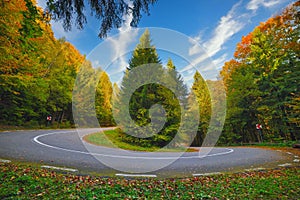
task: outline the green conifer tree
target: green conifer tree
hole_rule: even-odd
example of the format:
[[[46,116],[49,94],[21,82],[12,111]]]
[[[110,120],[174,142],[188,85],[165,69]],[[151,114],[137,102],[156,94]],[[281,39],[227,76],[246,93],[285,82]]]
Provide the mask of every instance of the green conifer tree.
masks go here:
[[[180,124],[180,99],[183,99],[187,96],[181,95],[175,95],[180,88],[184,88],[183,81],[176,71],[175,67],[168,67],[171,69],[165,69],[162,65],[155,48],[151,43],[150,34],[147,29],[140,38],[140,42],[136,47],[129,62],[129,65],[125,73],[121,86],[117,104],[118,118],[122,120],[121,124],[117,123],[128,135],[123,134],[122,138],[127,142],[134,143],[143,146],[164,146],[172,140]],[[140,130],[142,129],[132,129],[128,125],[132,119],[138,127],[145,127],[152,123],[147,133]],[[125,99],[129,97],[127,96],[130,95],[129,108],[130,119],[126,118],[126,103]],[[157,128],[155,123],[162,124],[162,128]],[[145,85],[143,81],[150,79],[152,80]],[[164,110],[155,107],[158,103]],[[142,84],[137,88],[133,88],[140,83]],[[150,129],[151,136],[147,137]],[[183,93],[186,95],[186,89]],[[181,84],[181,87],[176,86]],[[130,134],[128,132],[130,128]]]
[[[100,77],[98,85],[96,89],[95,104],[95,106],[97,117],[101,126],[109,126],[113,125],[112,114],[112,102],[111,104],[112,98],[113,89],[108,74],[103,71],[100,73]]]
[[[200,119],[197,134],[192,144],[192,145],[197,146],[201,146],[202,143],[206,135],[209,124],[209,122],[211,115],[211,100],[208,88],[206,82],[198,71],[197,70],[194,76],[194,82],[192,87],[192,91],[194,94],[199,105]]]

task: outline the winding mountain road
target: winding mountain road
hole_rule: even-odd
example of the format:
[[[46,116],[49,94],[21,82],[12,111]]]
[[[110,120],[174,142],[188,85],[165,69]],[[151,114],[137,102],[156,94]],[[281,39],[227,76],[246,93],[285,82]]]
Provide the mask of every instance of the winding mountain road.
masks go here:
[[[51,166],[64,167],[74,169],[80,174],[96,173],[104,176],[123,175],[142,174],[163,177],[172,177],[193,176],[202,175],[208,173],[215,173],[248,169],[262,168],[279,165],[288,162],[292,157],[282,152],[256,148],[243,148],[239,147],[231,148],[201,148],[199,152],[187,152],[183,153],[169,152],[136,152],[119,149],[96,146],[85,142],[82,138],[84,135],[99,131],[101,129],[80,129],[79,131],[74,129],[68,130],[36,130],[12,131],[0,132],[0,159],[7,159],[37,163],[43,166]]]

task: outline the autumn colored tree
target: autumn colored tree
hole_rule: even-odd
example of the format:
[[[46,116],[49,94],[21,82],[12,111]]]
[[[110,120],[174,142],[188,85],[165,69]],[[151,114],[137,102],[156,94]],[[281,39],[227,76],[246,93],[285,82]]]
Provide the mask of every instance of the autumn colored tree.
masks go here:
[[[243,37],[241,42],[237,46],[234,59],[226,63],[221,72],[221,76],[225,83],[227,89],[228,103],[227,119],[224,134],[230,135],[234,134],[235,138],[231,137],[235,142],[244,141],[242,142],[257,141],[255,131],[255,123],[263,124],[263,132],[265,140],[273,141],[296,140],[299,127],[294,119],[299,115],[296,104],[299,91],[299,58],[299,13],[298,13],[300,2],[297,2],[290,6],[281,14],[271,18],[257,27],[247,36]]]
[[[34,78],[39,76],[41,71],[39,60],[33,59],[41,54],[36,50],[38,47],[38,43],[34,40],[42,34],[41,29],[36,21],[40,19],[37,15],[37,11],[31,1],[5,1],[0,8],[1,12],[0,27],[1,34],[0,38],[1,42],[1,59],[0,63],[1,67],[0,78],[1,85],[0,106],[1,121],[10,124],[20,124],[33,118],[37,117],[35,110],[37,111],[40,103],[44,102],[47,96],[43,89],[39,96],[33,92],[38,88],[44,88],[45,84],[43,80]],[[29,33],[25,36],[25,32]],[[36,100],[35,104],[32,102]]]
[[[58,40],[54,38],[50,25],[48,24],[49,18],[43,15],[41,9],[37,8],[34,2],[29,0],[13,1],[6,1],[0,6],[1,12],[0,26],[1,32],[0,36],[1,44],[1,64],[0,77],[1,83],[0,106],[1,124],[37,126],[43,126],[46,122],[46,116],[50,114],[53,116],[53,123],[57,123],[57,127],[62,123],[70,125],[72,122],[72,111],[71,107],[72,99],[72,90],[76,74],[84,58],[73,46],[62,39]]]

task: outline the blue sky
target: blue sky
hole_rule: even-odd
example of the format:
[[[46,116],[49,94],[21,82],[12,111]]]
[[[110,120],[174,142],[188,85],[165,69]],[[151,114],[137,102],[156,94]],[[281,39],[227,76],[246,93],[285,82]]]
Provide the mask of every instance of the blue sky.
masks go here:
[[[216,71],[220,70],[224,63],[232,58],[236,44],[240,41],[242,36],[246,35],[250,32],[261,22],[265,21],[273,15],[279,14],[285,7],[295,1],[289,0],[250,0],[246,1],[228,0],[158,0],[158,2],[150,7],[150,17],[144,14],[138,26],[139,28],[152,27],[157,27],[165,29],[169,32],[176,38],[180,34],[186,35],[186,41],[182,40],[188,44],[186,48],[188,59],[186,60],[177,55],[173,55],[159,51],[163,63],[166,63],[168,56],[172,58],[177,68],[183,76],[187,83],[190,84],[194,71],[200,68],[200,73],[205,74],[205,70],[212,71],[203,76],[208,79],[216,79]],[[113,37],[103,40],[98,38],[99,24],[95,18],[88,17],[88,22],[83,30],[78,30],[74,27],[71,32],[65,32],[62,27],[60,22],[52,22],[52,28],[57,38],[64,37],[70,42],[82,53],[87,55],[92,61],[94,65],[100,65],[103,69],[103,65],[107,65],[108,61],[103,62],[104,56],[102,60],[94,58],[97,55],[106,53],[103,43],[109,41],[109,46],[111,55],[106,55],[112,64],[110,66],[110,71],[118,71],[114,67],[121,65],[121,69],[125,69],[131,49],[138,43],[138,39],[144,29],[132,29],[126,22],[121,29],[111,31],[108,35]],[[110,74],[113,82],[118,82],[121,76],[121,72],[118,76],[114,77]],[[36,0],[41,7],[45,6],[45,0]],[[152,40],[155,46],[160,39],[158,36]],[[127,16],[127,23],[131,18],[131,16]]]

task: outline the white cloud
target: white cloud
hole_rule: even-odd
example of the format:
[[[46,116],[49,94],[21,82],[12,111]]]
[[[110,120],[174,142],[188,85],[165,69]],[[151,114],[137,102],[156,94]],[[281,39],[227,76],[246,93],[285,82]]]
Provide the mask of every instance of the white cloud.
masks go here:
[[[202,43],[202,39],[203,31],[201,31],[198,35],[192,38],[189,38],[189,42],[194,45],[189,49],[189,55],[191,56],[196,54],[204,50],[198,45],[201,43]]]
[[[189,70],[195,66],[205,62],[209,62],[208,60],[222,50],[223,46],[232,36],[238,32],[243,29],[246,23],[245,17],[249,17],[246,15],[240,15],[237,11],[241,4],[241,2],[237,2],[226,15],[221,18],[217,26],[214,30],[211,38],[209,38],[206,42],[202,43],[203,46],[207,54],[200,54],[203,49],[198,45],[201,41],[202,36],[202,32],[197,36],[189,40],[192,45],[189,51],[190,56],[194,55],[199,54],[192,62],[181,70],[181,72]],[[224,57],[218,59],[213,63],[220,63],[220,61],[224,59]],[[210,68],[214,68],[214,66],[210,66]]]
[[[236,33],[240,31],[245,25],[245,22],[241,21],[238,16],[236,12],[236,10],[240,3],[234,5],[232,9],[229,11],[227,15],[222,17],[218,25],[214,31],[213,37],[209,40],[203,44],[204,48],[206,49],[209,56],[213,56],[221,50],[225,42],[229,39]]]
[[[99,60],[93,60],[92,62],[92,66],[95,68],[101,67],[100,64]]]
[[[207,77],[212,78],[216,78],[216,76],[226,60],[228,59],[228,55],[223,51],[225,46],[232,37],[239,32],[243,30],[246,26],[250,24],[253,17],[257,15],[256,11],[260,7],[269,8],[273,8],[278,5],[288,1],[289,0],[252,0],[248,3],[244,4],[240,1],[234,5],[226,15],[220,18],[219,22],[215,29],[211,32],[211,36],[203,38],[204,34],[203,35],[203,30],[195,37],[190,39],[189,41],[191,45],[188,52],[189,56],[193,57],[192,61],[186,66],[180,70],[181,73],[185,73],[195,67],[200,66],[201,73]],[[191,80],[193,76],[189,75],[184,79]],[[200,45],[204,48],[207,54],[203,54],[203,50]],[[202,40],[205,39],[205,42]]]
[[[214,60],[213,61],[214,65],[218,68],[221,68],[226,60],[229,58],[227,56],[229,55],[226,53],[224,54],[220,57]]]
[[[184,72],[193,68],[197,65],[198,65],[203,62],[207,60],[208,58],[209,60],[209,56],[206,54],[202,54],[202,55],[197,57],[197,58],[193,60],[186,66],[180,70],[178,71],[180,72]]]
[[[190,69],[192,70],[188,70],[186,73],[190,75],[194,75],[195,71],[195,69]]]
[[[56,22],[56,21],[51,20],[51,26],[56,38],[59,38],[64,37],[68,40],[71,40],[77,37],[80,32],[78,29],[74,29],[73,27],[72,31],[66,32],[63,27],[60,21]]]
[[[43,9],[46,8],[46,0],[37,0],[37,5],[43,8]]]
[[[51,25],[52,31],[53,31],[56,38],[62,38],[62,37],[66,38],[67,41],[72,41],[76,39],[81,37],[82,39],[82,35],[84,34],[84,31],[82,30],[76,29],[78,28],[73,27],[71,31],[65,31],[62,24],[62,21],[57,21],[51,20]],[[48,1],[44,0],[37,0],[37,5],[44,9],[45,9],[47,5],[46,2]]]
[[[262,6],[268,8],[276,5],[280,3],[280,0],[251,0],[247,5],[247,9],[250,10],[256,11],[260,6]]]
[[[119,67],[119,69],[114,69],[115,73],[119,72],[124,70],[128,65],[126,54],[130,51],[128,48],[131,43],[134,42],[138,33],[138,30],[134,30],[130,25],[130,23],[132,19],[132,14],[124,16],[125,20],[124,25],[120,28],[118,29],[119,33],[116,37],[114,37],[108,38],[111,44],[113,52],[114,52],[112,56],[112,60],[116,60],[117,58],[117,64]]]

